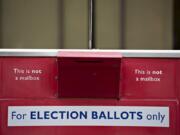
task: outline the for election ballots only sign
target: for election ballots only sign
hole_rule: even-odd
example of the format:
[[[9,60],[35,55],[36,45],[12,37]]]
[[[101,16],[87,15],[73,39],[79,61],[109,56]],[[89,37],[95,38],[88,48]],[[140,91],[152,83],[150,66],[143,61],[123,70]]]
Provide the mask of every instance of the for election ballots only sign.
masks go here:
[[[154,127],[169,127],[169,108],[167,107],[156,107],[134,106],[9,106],[8,109],[8,126],[131,126]]]

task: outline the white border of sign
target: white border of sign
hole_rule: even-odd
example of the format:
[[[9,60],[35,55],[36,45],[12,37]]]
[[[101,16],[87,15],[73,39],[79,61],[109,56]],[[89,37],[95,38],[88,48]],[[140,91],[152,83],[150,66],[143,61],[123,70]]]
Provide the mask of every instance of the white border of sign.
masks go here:
[[[8,109],[8,126],[12,127],[13,126],[125,126],[146,127],[169,127],[169,107],[159,107],[155,106],[151,107],[145,106],[9,106]],[[80,118],[80,112],[85,115],[82,115]]]

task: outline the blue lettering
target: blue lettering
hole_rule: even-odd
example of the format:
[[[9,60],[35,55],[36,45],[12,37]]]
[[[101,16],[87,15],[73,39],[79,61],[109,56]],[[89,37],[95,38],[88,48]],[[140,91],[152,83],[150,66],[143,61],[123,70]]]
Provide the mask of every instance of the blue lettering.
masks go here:
[[[38,110],[37,115],[37,119],[44,119],[42,118],[44,117],[40,116],[40,112]]]
[[[98,117],[97,112],[96,111],[92,111],[92,119],[97,119]]]
[[[33,111],[31,112],[30,113],[30,118],[32,119],[36,119],[36,113],[37,112]]]
[[[129,112],[130,116],[131,114],[131,119],[134,120],[134,114],[135,116],[136,112]]]
[[[78,117],[78,113],[76,111],[72,111],[70,114],[70,117],[73,119],[77,119]]]
[[[59,111],[60,115],[60,119],[64,119],[64,114],[67,112],[63,111]]]
[[[14,112],[16,111],[12,112],[12,118],[11,118],[13,121],[14,117],[16,117],[16,112]]]
[[[121,118],[124,119],[128,119],[129,115],[128,112],[122,112],[121,114]]]
[[[114,112],[114,119],[120,119],[120,117],[117,117],[117,112]]]
[[[137,118],[138,120],[142,120],[143,119],[142,112],[137,112],[137,116],[139,116]]]
[[[111,113],[109,111],[107,112],[108,118],[109,119],[113,119],[113,117],[111,117]]]
[[[87,111],[84,112],[80,111],[80,119],[87,119]]]
[[[50,117],[49,111],[45,111],[44,114],[44,119],[50,119],[50,118],[49,115]]]
[[[58,112],[57,111],[53,111],[51,114],[51,118],[54,119],[58,119],[57,114]],[[56,115],[56,116],[55,117],[55,115]]]
[[[102,111],[100,114],[99,119],[106,119],[106,116],[104,112]]]
[[[69,119],[69,111],[65,112],[67,113],[67,119]]]

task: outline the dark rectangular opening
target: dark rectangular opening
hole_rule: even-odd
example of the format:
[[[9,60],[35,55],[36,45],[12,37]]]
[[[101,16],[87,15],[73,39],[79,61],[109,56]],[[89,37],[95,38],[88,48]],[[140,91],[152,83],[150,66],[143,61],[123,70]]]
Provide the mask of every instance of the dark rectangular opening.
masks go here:
[[[60,98],[119,98],[120,68],[120,59],[116,58],[82,58],[78,57],[74,58],[68,57],[62,57],[64,58],[59,58],[59,93]]]

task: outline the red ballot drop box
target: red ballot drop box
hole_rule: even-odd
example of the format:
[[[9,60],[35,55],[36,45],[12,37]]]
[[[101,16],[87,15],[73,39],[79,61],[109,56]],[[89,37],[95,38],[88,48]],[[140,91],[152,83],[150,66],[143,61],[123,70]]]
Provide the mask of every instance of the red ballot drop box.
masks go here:
[[[112,51],[94,50],[90,51],[84,50],[37,50],[35,51],[15,50],[0,51],[0,135],[85,135],[148,135],[180,135],[180,107],[179,103],[180,97],[180,52],[154,51]]]

